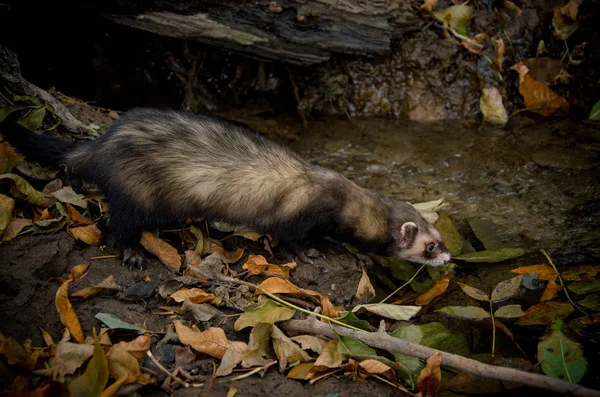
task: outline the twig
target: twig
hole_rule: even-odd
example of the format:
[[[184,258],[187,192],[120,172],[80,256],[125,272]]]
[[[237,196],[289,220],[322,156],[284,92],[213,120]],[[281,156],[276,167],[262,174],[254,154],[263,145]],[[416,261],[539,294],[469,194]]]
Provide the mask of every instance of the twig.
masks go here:
[[[208,397],[209,394],[212,388],[214,381],[214,380],[216,377],[216,373],[217,367],[214,361],[210,362],[213,366],[213,372],[207,388],[204,394],[204,397]]]
[[[384,303],[392,297],[407,285],[411,283],[426,265],[422,265],[408,281],[407,281],[393,292],[381,301],[378,303]]]
[[[545,256],[549,263],[553,268],[557,275],[557,278],[567,298],[572,305],[584,314],[587,315],[589,314],[580,308],[572,299],[569,294],[560,274],[560,273],[549,256],[545,251],[546,250],[540,249],[541,253]]]
[[[107,259],[118,258],[118,255],[107,255],[103,256],[98,256],[90,258],[89,261],[104,259]]]
[[[376,332],[368,332],[361,330],[354,330],[321,322],[312,317],[305,320],[288,320],[281,323],[281,327],[289,332],[310,333],[337,339],[338,334],[354,338],[372,347],[382,349],[392,353],[400,353],[425,360],[438,351],[442,357],[442,365],[462,370],[468,373],[490,378],[520,383],[529,386],[575,396],[593,396],[600,397],[600,391],[588,388],[543,375],[523,371],[511,368],[497,366],[486,364],[454,354],[441,351],[424,346],[405,340],[393,337],[386,333],[384,327]]]
[[[239,376],[233,378],[220,381],[219,383],[221,383],[240,380],[251,376],[261,371],[261,370],[265,370],[277,363],[278,361],[275,360],[268,363],[261,367],[259,367],[253,370]]]
[[[156,359],[153,355],[149,349],[146,354],[158,368],[170,378],[173,380],[186,388],[195,387],[201,387],[204,385],[202,384],[191,384],[187,382],[185,382],[178,378],[174,376]]]
[[[341,370],[343,369],[339,368],[325,373],[317,377],[313,378],[309,381],[309,384],[313,384],[322,379],[330,376],[338,372],[343,371]]]

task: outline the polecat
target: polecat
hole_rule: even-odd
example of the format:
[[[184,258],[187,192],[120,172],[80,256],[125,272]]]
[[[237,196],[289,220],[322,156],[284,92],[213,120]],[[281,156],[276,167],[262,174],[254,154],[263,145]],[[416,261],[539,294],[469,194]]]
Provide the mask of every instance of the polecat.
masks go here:
[[[301,243],[307,239],[325,235],[354,244],[368,251],[435,266],[449,262],[450,256],[438,231],[420,215],[410,203],[394,200],[360,187],[337,172],[308,163],[290,150],[263,137],[243,126],[221,119],[178,111],[150,109],[135,109],[127,112],[110,126],[108,131],[95,140],[68,142],[52,137],[32,133],[16,123],[4,123],[0,128],[2,135],[24,155],[46,166],[66,165],[74,174],[97,184],[109,200],[109,231],[120,246],[124,266],[144,268],[145,256],[138,244],[143,230],[198,217],[251,227],[281,240]]]

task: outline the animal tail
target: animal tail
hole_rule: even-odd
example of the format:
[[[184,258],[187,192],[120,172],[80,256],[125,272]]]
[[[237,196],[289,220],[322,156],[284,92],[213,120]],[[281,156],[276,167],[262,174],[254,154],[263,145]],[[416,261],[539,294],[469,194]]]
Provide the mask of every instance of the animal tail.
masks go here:
[[[41,166],[56,167],[65,163],[65,156],[75,145],[75,143],[62,140],[51,136],[34,133],[19,124],[14,120],[7,119],[0,126],[0,135],[12,146],[28,159],[38,162]]]

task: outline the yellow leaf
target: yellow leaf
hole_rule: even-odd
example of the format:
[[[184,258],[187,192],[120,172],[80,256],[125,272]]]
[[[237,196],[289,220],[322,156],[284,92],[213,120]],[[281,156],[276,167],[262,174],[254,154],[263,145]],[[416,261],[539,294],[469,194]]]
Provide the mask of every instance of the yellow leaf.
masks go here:
[[[309,380],[315,377],[317,372],[313,370],[314,363],[302,363],[295,366],[291,369],[287,375],[287,378],[292,379]]]
[[[90,245],[97,245],[101,242],[102,234],[95,223],[90,225],[77,227],[69,229],[69,232],[76,238]]]
[[[415,303],[418,305],[426,305],[430,303],[434,299],[442,295],[447,289],[449,285],[450,277],[450,273],[446,273],[439,279],[435,283],[431,288],[422,294],[417,297]]]
[[[429,357],[426,362],[426,366],[420,373],[417,380],[417,387],[423,396],[434,396],[441,380],[441,371],[440,367],[442,359],[440,352],[436,352]]]
[[[386,372],[392,370],[392,368],[385,364],[381,362],[374,359],[369,359],[359,362],[359,366],[369,373],[374,374],[381,374]]]
[[[234,325],[234,330],[238,331],[247,327],[253,327],[259,322],[271,324],[280,321],[284,321],[292,318],[295,314],[295,310],[285,306],[281,306],[268,298],[263,304],[252,310],[248,310],[242,314],[236,321]]]
[[[172,272],[179,272],[181,265],[181,258],[176,249],[166,242],[149,232],[143,232],[140,242],[143,247],[148,251],[158,257],[160,261],[168,267]]]
[[[220,241],[214,239],[210,239],[210,252],[215,253],[220,257],[223,262],[228,263],[234,263],[241,259],[244,253],[244,248],[239,248],[232,252],[225,249]]]
[[[186,298],[190,300],[191,303],[203,303],[215,299],[215,295],[211,293],[208,293],[199,288],[191,288],[193,289],[182,288],[169,296],[168,300],[172,299],[178,302],[185,302]]]
[[[78,318],[68,298],[68,290],[71,280],[66,280],[57,290],[55,298],[55,302],[56,308],[59,313],[62,324],[66,326],[75,340],[82,344],[85,338]]]
[[[365,270],[363,268],[361,278],[358,284],[357,290],[355,296],[359,300],[362,302],[367,302],[375,297],[375,291]]]
[[[290,271],[296,267],[296,263],[294,262],[283,264],[282,265],[270,264],[267,261],[262,255],[249,255],[248,259],[244,265],[243,264],[243,269],[248,271],[253,274],[259,274],[263,273],[268,276],[281,277],[285,278],[289,278]]]
[[[228,392],[226,396],[227,397],[234,397],[238,390],[235,386],[231,385],[230,386]]]
[[[327,369],[334,368],[338,368],[347,357],[343,354],[338,352],[338,339],[328,341],[317,359],[314,364],[314,368],[313,369],[319,372]]]
[[[325,346],[328,344],[328,340],[316,336],[308,335],[299,335],[290,338],[300,344],[303,350],[309,349],[315,352],[320,354]]]
[[[112,397],[117,394],[118,391],[123,384],[127,381],[128,377],[127,375],[124,375],[104,390],[100,395],[100,397]]]
[[[70,203],[66,203],[66,205],[70,219],[77,224],[82,225],[91,225],[95,223],[81,215],[78,210],[73,207]]]

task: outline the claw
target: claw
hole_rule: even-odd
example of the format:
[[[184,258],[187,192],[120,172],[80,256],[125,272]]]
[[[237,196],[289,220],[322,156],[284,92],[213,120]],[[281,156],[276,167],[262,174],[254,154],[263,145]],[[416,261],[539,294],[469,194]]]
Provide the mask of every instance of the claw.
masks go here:
[[[128,267],[130,271],[137,270],[144,270],[146,266],[146,260],[145,256],[142,251],[138,248],[125,248],[123,251],[123,259],[122,266]]]

